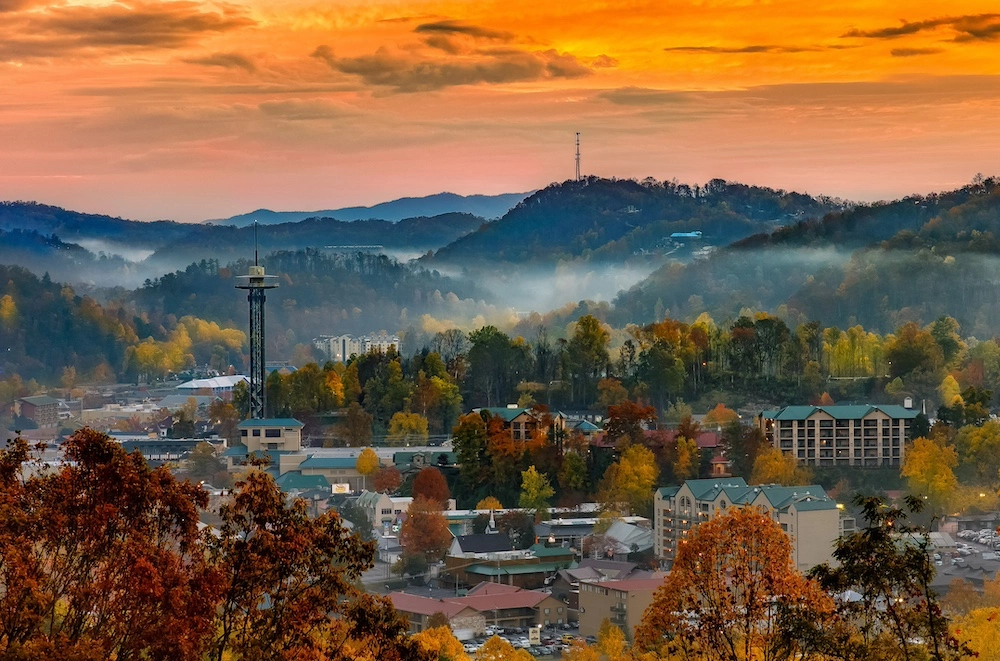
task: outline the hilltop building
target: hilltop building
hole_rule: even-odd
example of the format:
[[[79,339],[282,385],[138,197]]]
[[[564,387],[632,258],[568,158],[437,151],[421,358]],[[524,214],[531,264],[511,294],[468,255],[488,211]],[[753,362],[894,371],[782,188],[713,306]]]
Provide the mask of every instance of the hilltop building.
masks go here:
[[[395,335],[390,335],[384,331],[377,334],[372,334],[356,337],[351,335],[327,336],[321,336],[313,340],[314,346],[325,354],[326,358],[335,362],[345,362],[353,356],[366,354],[372,351],[387,353],[390,348],[400,353],[401,345],[400,338]]]
[[[906,441],[910,440],[911,423],[919,412],[897,405],[832,405],[828,406],[787,406],[781,409],[762,411],[756,422],[769,442],[786,454],[793,454],[800,464],[828,467],[834,466],[899,467],[903,462]]]
[[[544,419],[545,415],[534,409],[519,407],[515,405],[509,405],[505,407],[487,407],[473,409],[472,413],[480,413],[484,411],[495,417],[500,418],[503,422],[504,428],[510,431],[512,439],[516,441],[524,441],[531,440],[541,427],[549,421]],[[566,416],[562,413],[557,411],[548,413],[551,417],[551,426],[554,432],[565,431],[567,425]]]
[[[654,538],[655,552],[667,567],[672,565],[679,545],[697,526],[726,512],[729,507],[761,507],[775,520],[791,539],[793,559],[796,567],[801,571],[831,560],[835,541],[841,536],[845,523],[841,521],[841,510],[820,485],[796,486],[764,485],[748,486],[742,477],[687,480],[683,485],[657,489],[654,495]]]

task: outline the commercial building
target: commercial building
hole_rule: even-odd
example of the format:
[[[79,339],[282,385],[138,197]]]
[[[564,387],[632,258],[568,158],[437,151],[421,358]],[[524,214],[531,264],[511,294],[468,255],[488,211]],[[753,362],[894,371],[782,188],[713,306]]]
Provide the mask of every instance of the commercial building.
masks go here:
[[[800,464],[828,467],[839,466],[900,467],[904,459],[905,444],[910,438],[911,421],[918,415],[918,411],[895,405],[832,405],[828,406],[788,406],[781,409],[763,411],[757,419],[758,425],[768,441],[784,453],[795,456]]]
[[[55,427],[59,424],[59,400],[47,395],[37,395],[18,399],[15,403],[15,414],[32,421],[40,429]]]
[[[644,612],[652,603],[655,591],[663,582],[665,575],[657,575],[650,578],[640,578],[610,581],[584,580],[579,582],[579,630],[581,636],[596,636],[604,620],[609,620],[611,624],[619,627],[630,641],[634,639],[634,631],[641,621]]]
[[[672,566],[679,546],[696,526],[723,514],[731,507],[762,507],[791,539],[794,565],[802,571],[831,560],[834,544],[841,534],[841,510],[820,485],[796,486],[764,485],[750,486],[742,478],[688,480],[683,485],[658,489],[654,495],[654,536],[655,552],[666,567]]]

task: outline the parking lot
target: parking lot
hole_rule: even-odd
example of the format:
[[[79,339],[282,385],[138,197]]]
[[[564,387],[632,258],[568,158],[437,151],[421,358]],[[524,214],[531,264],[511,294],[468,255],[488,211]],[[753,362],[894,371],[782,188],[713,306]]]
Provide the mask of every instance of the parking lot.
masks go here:
[[[490,636],[496,635],[510,643],[513,647],[525,649],[536,658],[557,658],[580,636],[576,623],[553,625],[541,628],[541,643],[535,646],[530,643],[528,630],[519,628],[513,629],[503,629],[491,626],[487,627],[486,635],[475,638],[464,642],[463,647],[468,654],[475,654]],[[595,642],[591,637],[587,642]]]

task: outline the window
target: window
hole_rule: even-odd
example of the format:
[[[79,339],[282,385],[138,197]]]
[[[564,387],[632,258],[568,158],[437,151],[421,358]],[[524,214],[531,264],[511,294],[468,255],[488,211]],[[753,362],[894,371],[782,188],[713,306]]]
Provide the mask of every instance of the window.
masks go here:
[[[560,614],[563,612],[563,607],[559,606],[561,607],[557,607],[557,613]],[[560,621],[561,623],[561,620]]]
[[[241,436],[243,437],[247,437],[248,435],[248,431],[247,429],[243,429],[242,431],[241,429]]]
[[[382,508],[381,510],[381,514],[384,515],[391,515],[392,513],[392,509],[390,508]]]
[[[260,429],[253,429],[252,432],[252,436],[257,437],[258,437],[262,434],[260,434]]]
[[[550,613],[550,608],[545,608],[544,610],[544,614],[547,615],[551,614]],[[546,621],[547,623],[547,620]]]
[[[265,437],[272,438],[276,438],[281,437],[281,429],[265,429]]]

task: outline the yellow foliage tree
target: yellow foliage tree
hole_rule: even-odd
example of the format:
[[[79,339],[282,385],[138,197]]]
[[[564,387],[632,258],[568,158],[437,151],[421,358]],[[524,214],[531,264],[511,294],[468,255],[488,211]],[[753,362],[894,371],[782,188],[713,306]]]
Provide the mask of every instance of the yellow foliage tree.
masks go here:
[[[677,449],[676,458],[672,466],[675,478],[679,481],[683,481],[692,478],[697,477],[700,465],[700,453],[696,441],[679,435],[676,440]]]
[[[953,446],[945,446],[925,438],[916,438],[911,447],[907,449],[901,475],[907,479],[910,490],[916,494],[926,496],[930,503],[939,508],[951,498],[959,484],[952,470],[958,465],[957,452]]]
[[[367,481],[367,477],[375,473],[380,468],[380,460],[376,452],[371,448],[367,446],[359,455],[356,462],[356,469]]]
[[[788,486],[792,486],[808,484],[811,478],[808,470],[797,465],[797,461],[793,455],[783,453],[780,449],[771,447],[761,452],[755,460],[751,476],[751,484],[778,484]]]
[[[387,438],[387,442],[391,445],[403,445],[413,443],[425,443],[428,437],[428,422],[426,418],[416,413],[408,413],[400,411],[394,414],[390,420]]]
[[[651,510],[653,488],[659,475],[659,470],[653,452],[641,445],[630,445],[622,454],[619,460],[611,465],[606,471],[600,485],[598,498],[606,510],[643,515]]]
[[[602,622],[598,632],[596,646],[597,650],[606,658],[611,661],[621,658],[625,655],[627,644],[626,638],[622,630],[618,627],[614,625],[606,618]]]
[[[964,617],[957,619],[954,623],[954,631],[956,636],[978,654],[978,661],[1000,661],[1000,608],[996,607],[975,609]]]
[[[488,496],[478,502],[475,507],[476,510],[496,510],[503,509],[502,503],[498,499],[493,496]]]
[[[13,298],[10,294],[6,294],[0,298],[0,324],[7,328],[12,328],[17,320],[17,307]]]
[[[476,653],[474,657],[474,661],[534,661],[534,658],[525,649],[516,649],[507,641],[497,636],[493,636],[485,642],[483,646]]]
[[[439,661],[469,661],[469,657],[465,652],[461,643],[454,635],[448,626],[439,626],[427,629],[414,635],[413,639],[425,653],[430,654],[432,659]]]
[[[329,370],[326,374],[326,384],[334,400],[334,407],[341,407],[344,403],[344,386],[341,376],[337,370]]]
[[[593,646],[587,645],[585,641],[581,639],[576,639],[572,644],[568,650],[563,652],[562,657],[563,661],[601,661],[601,655],[597,648]]]
[[[942,381],[937,390],[941,398],[941,401],[944,406],[953,406],[957,404],[964,404],[961,394],[961,388],[955,377],[949,374]]]

